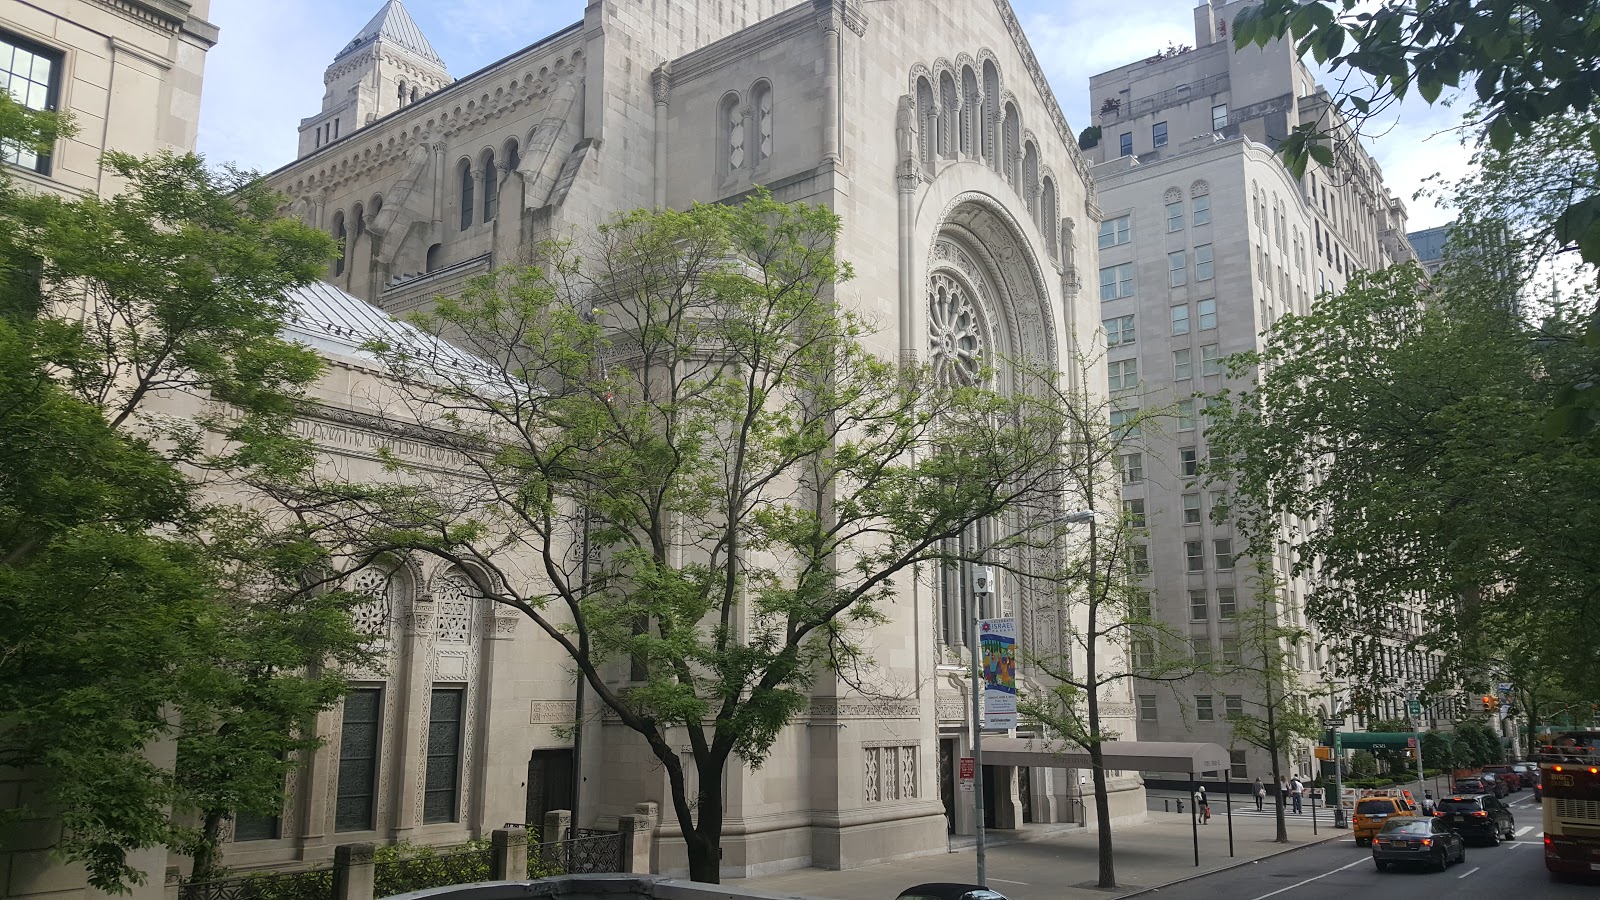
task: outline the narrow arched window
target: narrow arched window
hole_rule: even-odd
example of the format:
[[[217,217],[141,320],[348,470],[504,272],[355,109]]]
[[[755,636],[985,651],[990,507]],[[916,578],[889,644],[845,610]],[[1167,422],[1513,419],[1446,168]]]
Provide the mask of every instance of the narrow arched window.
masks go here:
[[[460,193],[460,228],[464,231],[468,229],[473,225],[474,217],[474,178],[470,161],[463,159],[459,165]]]
[[[1020,117],[1015,105],[1009,103],[1004,106],[1003,117],[1003,138],[1001,150],[1003,167],[1001,171],[1014,190],[1018,190],[1020,181],[1018,167],[1020,162],[1021,146],[1021,132]]]
[[[333,236],[336,242],[337,256],[334,262],[334,272],[335,276],[343,275],[345,268],[345,256],[347,251],[345,214],[341,211],[335,214],[333,221]]]
[[[358,202],[354,206],[351,214],[350,227],[352,231],[352,238],[351,243],[353,248],[356,241],[365,233],[364,214],[362,204]]]
[[[510,138],[505,144],[503,150],[505,158],[505,167],[508,172],[515,172],[520,166],[520,154],[518,142],[516,138]]]
[[[994,170],[1002,173],[1003,167],[998,150],[997,119],[996,111],[1000,93],[1000,83],[997,69],[992,61],[985,61],[983,65],[983,105],[980,113],[982,134],[982,153]]]
[[[1037,148],[1030,140],[1025,146],[1023,157],[1022,193],[1029,212],[1037,221],[1039,212],[1038,196],[1039,190],[1039,164]]]
[[[742,98],[735,92],[729,92],[718,106],[718,132],[721,137],[720,146],[720,167],[722,176],[729,175],[743,167],[746,161],[746,139],[742,106]]]
[[[769,158],[772,154],[774,146],[773,139],[773,102],[771,85],[762,81],[752,91],[752,109],[755,119],[754,148],[754,159],[757,164]]]
[[[960,127],[959,117],[960,115],[959,96],[954,78],[949,71],[940,73],[939,83],[940,99],[939,134],[939,152],[942,157],[953,158],[957,155],[959,143],[957,135]]]
[[[498,171],[495,164],[495,156],[493,150],[487,150],[482,159],[483,199],[483,220],[486,223],[496,219],[498,203]]]
[[[935,157],[937,141],[937,110],[932,86],[926,78],[919,78],[917,84],[917,104],[919,119],[920,154],[924,166],[931,168]]]
[[[402,78],[398,83],[397,96],[398,106],[403,107],[407,105],[408,91],[407,83]]]
[[[981,101],[978,86],[977,76],[970,67],[964,67],[962,72],[961,137],[960,151],[964,159],[976,158],[979,154]]]
[[[420,98],[420,91],[417,86],[413,85],[410,92],[410,103],[416,103]]]
[[[1047,176],[1042,181],[1040,203],[1040,215],[1048,251],[1053,258],[1059,258],[1060,253],[1058,236],[1059,218],[1056,189],[1053,179]]]
[[[436,243],[429,247],[425,259],[426,272],[432,272],[439,268],[442,246]]]

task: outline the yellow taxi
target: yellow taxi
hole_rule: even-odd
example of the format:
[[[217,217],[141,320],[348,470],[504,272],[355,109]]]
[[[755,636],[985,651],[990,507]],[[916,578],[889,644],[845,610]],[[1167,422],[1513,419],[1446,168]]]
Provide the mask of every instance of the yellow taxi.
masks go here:
[[[1356,800],[1352,822],[1352,829],[1357,846],[1369,846],[1377,833],[1391,816],[1411,815],[1412,810],[1402,797],[1364,797]]]

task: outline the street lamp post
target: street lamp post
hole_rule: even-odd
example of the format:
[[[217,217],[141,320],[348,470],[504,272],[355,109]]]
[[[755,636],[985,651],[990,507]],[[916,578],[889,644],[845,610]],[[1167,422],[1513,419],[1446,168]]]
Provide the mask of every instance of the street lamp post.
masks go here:
[[[984,770],[981,739],[984,723],[982,700],[984,685],[981,673],[981,642],[979,636],[981,609],[988,595],[993,592],[994,579],[992,567],[984,565],[975,565],[972,572],[974,601],[972,605],[969,636],[972,736],[974,768],[974,795],[976,850],[976,883],[981,887],[986,887],[986,834],[984,818]],[[1064,514],[1035,527],[1090,522],[1096,517],[1092,510]],[[1012,539],[1023,533],[1019,531],[989,544],[975,554],[979,559],[996,545]]]

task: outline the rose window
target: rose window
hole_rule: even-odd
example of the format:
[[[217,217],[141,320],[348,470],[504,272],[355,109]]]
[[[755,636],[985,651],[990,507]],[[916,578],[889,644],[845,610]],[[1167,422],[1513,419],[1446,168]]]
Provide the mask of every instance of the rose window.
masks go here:
[[[982,368],[983,338],[977,308],[970,293],[962,283],[945,272],[936,272],[930,277],[929,296],[929,323],[930,359],[939,378],[950,383],[975,384]]]

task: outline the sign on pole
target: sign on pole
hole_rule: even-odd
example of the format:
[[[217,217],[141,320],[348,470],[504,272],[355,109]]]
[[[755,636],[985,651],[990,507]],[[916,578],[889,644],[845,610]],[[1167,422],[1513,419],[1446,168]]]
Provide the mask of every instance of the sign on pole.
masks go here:
[[[1413,737],[1407,739],[1407,745],[1408,749],[1415,749],[1418,744],[1417,738]]]
[[[976,765],[974,757],[961,757],[960,762],[960,785],[962,790],[969,792],[974,791]]]
[[[1017,659],[1016,623],[1014,618],[980,619],[979,629],[982,671],[984,686],[984,729],[1009,730],[1016,728],[1018,723],[1016,674]]]
[[[1422,709],[1420,701],[1416,700],[1409,700],[1407,703],[1407,712],[1409,716],[1418,717],[1421,715]]]
[[[1342,728],[1346,723],[1344,718],[1327,718],[1323,723],[1325,728],[1332,729]]]

